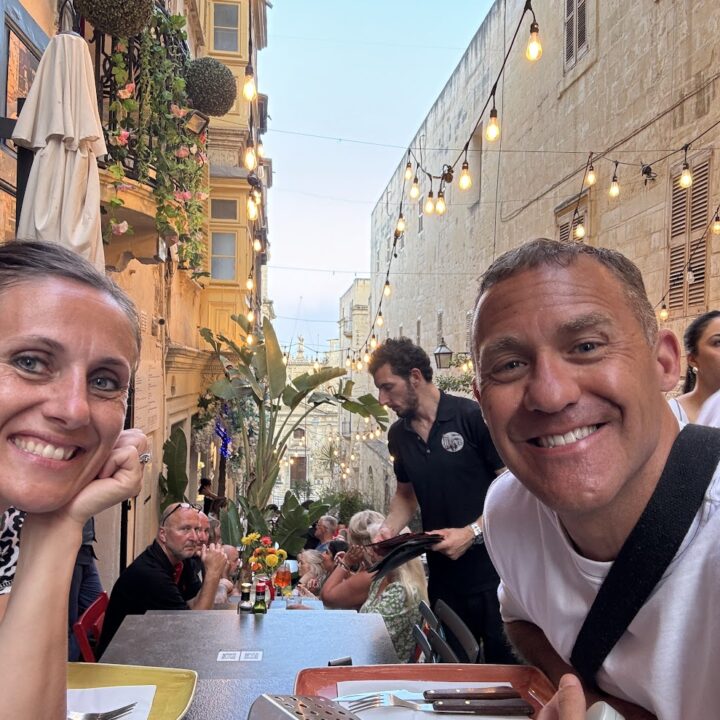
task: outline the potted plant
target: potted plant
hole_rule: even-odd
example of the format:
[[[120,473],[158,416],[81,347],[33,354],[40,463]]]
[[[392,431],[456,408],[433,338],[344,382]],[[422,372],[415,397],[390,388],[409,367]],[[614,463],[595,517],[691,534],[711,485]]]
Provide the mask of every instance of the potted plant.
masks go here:
[[[237,93],[237,85],[235,77],[227,66],[212,57],[203,57],[191,61],[188,65],[186,72],[186,90],[194,108],[208,115],[219,116],[225,115],[232,107],[235,101]]]
[[[115,37],[127,38],[139,34],[150,22],[154,7],[154,0],[91,0],[75,0],[75,9],[92,24],[94,28]]]

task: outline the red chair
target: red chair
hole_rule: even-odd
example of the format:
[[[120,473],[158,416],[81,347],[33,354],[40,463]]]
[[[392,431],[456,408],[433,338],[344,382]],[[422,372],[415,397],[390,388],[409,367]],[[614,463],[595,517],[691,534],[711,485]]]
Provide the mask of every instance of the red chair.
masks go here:
[[[99,640],[102,629],[105,614],[108,604],[108,596],[106,592],[102,592],[98,597],[87,609],[73,626],[73,631],[84,662],[95,663],[96,659],[93,649],[90,643],[90,637],[92,637],[95,647]]]

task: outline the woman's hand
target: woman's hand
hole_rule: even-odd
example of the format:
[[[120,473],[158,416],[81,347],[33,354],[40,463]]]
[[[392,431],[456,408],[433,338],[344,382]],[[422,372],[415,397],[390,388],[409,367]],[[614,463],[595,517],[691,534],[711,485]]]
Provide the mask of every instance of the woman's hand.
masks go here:
[[[131,429],[121,432],[114,446],[99,473],[98,477],[81,490],[70,502],[56,512],[69,518],[82,526],[89,518],[110,507],[139,493],[142,486],[144,464],[140,463],[139,457],[148,450],[148,437],[138,429]]]

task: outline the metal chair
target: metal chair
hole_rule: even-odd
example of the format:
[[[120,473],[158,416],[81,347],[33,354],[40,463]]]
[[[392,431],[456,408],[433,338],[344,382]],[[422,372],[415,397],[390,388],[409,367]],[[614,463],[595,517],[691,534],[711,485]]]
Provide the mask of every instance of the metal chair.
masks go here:
[[[427,603],[422,599],[419,604],[419,610],[427,626],[442,635],[442,629],[440,620]]]
[[[436,663],[436,658],[429,641],[428,638],[422,628],[418,625],[414,625],[412,630],[416,645],[412,655],[411,662],[414,663],[420,662],[421,658],[423,659],[425,663]]]
[[[444,663],[459,663],[460,661],[455,653],[447,642],[436,630],[429,628],[428,631],[428,638],[431,648],[437,659],[437,661]]]
[[[106,592],[102,592],[73,625],[73,631],[84,662],[95,663],[96,659],[93,648],[90,643],[91,636],[96,647],[102,630],[105,613],[108,605],[108,596]]]
[[[456,612],[448,605],[442,599],[438,599],[435,604],[435,612],[446,632],[444,637],[447,637],[447,630],[457,640],[465,655],[463,662],[472,663],[478,662],[480,647],[477,640],[464,622]]]

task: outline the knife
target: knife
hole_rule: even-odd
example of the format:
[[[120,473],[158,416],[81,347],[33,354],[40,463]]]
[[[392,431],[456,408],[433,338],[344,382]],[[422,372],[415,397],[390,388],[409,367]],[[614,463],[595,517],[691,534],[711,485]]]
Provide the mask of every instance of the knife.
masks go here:
[[[445,688],[425,691],[421,694],[404,690],[387,690],[377,691],[377,694],[393,694],[402,699],[417,702],[433,702],[438,700],[457,699],[474,699],[478,700],[485,699],[504,699],[521,698],[520,693],[510,686],[492,686],[486,687]],[[376,693],[368,692],[345,695],[334,699],[339,702],[350,702],[355,701]]]
[[[511,699],[479,700],[464,700],[460,699],[444,700],[438,700],[432,703],[432,707],[435,712],[444,713],[501,716],[530,716],[534,714],[534,709],[531,704],[520,698]]]

